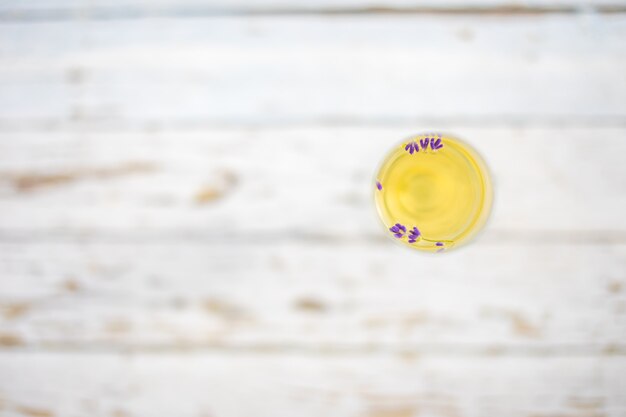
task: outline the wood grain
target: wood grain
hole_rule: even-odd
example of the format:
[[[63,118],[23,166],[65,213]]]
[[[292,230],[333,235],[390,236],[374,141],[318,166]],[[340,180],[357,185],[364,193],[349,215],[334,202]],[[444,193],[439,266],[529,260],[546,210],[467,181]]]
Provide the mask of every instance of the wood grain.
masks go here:
[[[626,413],[626,169],[622,161],[626,150],[626,10],[623,0],[560,1],[458,0],[327,0],[295,3],[286,0],[184,1],[29,0],[0,3],[0,417],[107,416],[238,417],[242,416],[415,417],[623,417]],[[463,135],[485,156],[495,181],[496,205],[486,232],[472,246],[438,257],[420,256],[392,245],[379,227],[371,203],[376,165],[392,144],[411,133],[436,129]]]
[[[44,20],[133,18],[151,16],[179,16],[254,14],[285,14],[290,15],[312,13],[328,15],[342,13],[431,13],[496,14],[500,15],[515,14],[608,12],[624,11],[624,4],[623,0],[590,0],[584,3],[568,0],[549,1],[545,0],[528,0],[521,2],[506,0],[472,0],[468,1],[454,0],[321,0],[314,2],[299,2],[288,0],[187,0],[180,1],[166,0],[151,1],[139,0],[57,0],[53,2],[37,0],[28,0],[17,3],[0,3],[0,18],[7,20]]]
[[[496,358],[478,359],[426,357],[363,356],[315,357],[305,355],[231,354],[171,354],[147,355],[3,353],[0,357],[0,373],[9,378],[0,378],[0,396],[4,399],[1,414],[7,417],[22,417],[30,415],[95,415],[111,417],[129,416],[178,416],[185,417],[218,416],[224,417],[290,415],[296,410],[299,416],[360,417],[483,417],[504,415],[514,417],[561,416],[589,417],[593,416],[622,417],[626,411],[624,395],[626,362],[624,358],[597,358],[575,357],[551,358]],[[55,384],[32,385],[33,380],[45,381],[53,377]]]
[[[393,128],[340,128],[204,129],[188,131],[116,132],[2,133],[0,141],[0,227],[3,237],[36,237],[49,234],[74,235],[112,234],[129,237],[158,237],[166,234],[205,239],[280,239],[284,237],[310,239],[376,239],[382,237],[371,202],[375,169],[387,150],[407,134],[420,130],[416,125]],[[463,133],[484,155],[492,171],[497,196],[488,239],[533,242],[558,241],[573,244],[592,242],[624,242],[626,230],[626,195],[623,191],[626,177],[622,156],[626,151],[624,128],[477,128],[450,124],[448,130]]]
[[[2,83],[0,126],[4,129],[63,126],[75,123],[87,123],[91,126],[180,126],[216,124],[363,123],[405,124],[423,120],[473,121],[479,123],[585,122],[599,124],[607,122],[623,124],[626,113],[626,50],[622,42],[626,34],[626,16],[593,16],[586,17],[548,16],[537,20],[528,17],[406,16],[291,17],[155,19],[49,23],[9,23],[0,25],[0,38],[13,40],[0,46],[0,79]]]
[[[93,241],[89,239],[56,243],[52,240],[0,244],[0,267],[5,277],[0,282],[0,309],[5,311],[0,321],[7,347],[107,350],[123,348],[158,350],[187,349],[261,349],[273,351],[378,351],[486,355],[626,354],[626,300],[625,295],[626,245],[492,244],[474,246],[445,256],[420,256],[391,244],[313,242],[195,242],[166,238],[158,241],[134,243]]]

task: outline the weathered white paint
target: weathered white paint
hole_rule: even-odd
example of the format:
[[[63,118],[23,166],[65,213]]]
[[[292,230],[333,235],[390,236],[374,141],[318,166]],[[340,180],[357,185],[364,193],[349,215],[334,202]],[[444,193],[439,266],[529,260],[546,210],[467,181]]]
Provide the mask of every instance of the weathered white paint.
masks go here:
[[[511,6],[504,0],[417,2],[407,0],[292,3],[280,0],[119,2],[65,0],[0,4],[0,416],[123,416],[536,417],[620,417],[626,414],[626,219],[626,169],[623,165],[626,106],[626,18],[622,14],[516,15],[323,15],[323,11],[385,7],[438,9]],[[474,245],[440,257],[419,256],[385,241],[370,204],[374,168],[389,145],[407,134],[425,129],[443,129],[464,135],[484,154],[496,180],[496,209],[486,232]],[[599,5],[623,5],[623,1],[556,2],[529,0],[530,7],[590,10]],[[314,16],[213,16],[222,13],[264,14],[279,11],[314,12]]]
[[[103,17],[139,17],[149,15],[185,15],[223,13],[241,13],[304,12],[361,11],[415,10],[446,11],[455,10],[475,13],[495,8],[503,13],[519,11],[531,8],[540,10],[592,11],[597,7],[601,10],[615,10],[615,7],[603,6],[624,6],[624,0],[526,0],[522,1],[506,0],[352,0],[320,0],[313,2],[308,2],[289,0],[107,0],[57,0],[53,2],[44,0],[22,0],[18,3],[6,2],[0,4],[0,9],[6,18],[16,19],[34,17],[39,19],[64,17],[78,19]]]
[[[0,391],[3,400],[0,412],[4,417],[45,416],[111,416],[198,417],[209,416],[232,417],[249,416],[360,417],[478,417],[501,416],[517,417],[556,416],[589,417],[595,416],[622,417],[626,412],[626,399],[623,394],[626,383],[626,359],[620,357],[504,358],[393,356],[385,355],[315,356],[286,354],[277,356],[263,353],[120,355],[97,353],[79,354],[31,353],[0,353],[0,373],[11,376],[0,378]]]
[[[1,133],[0,143],[0,231],[6,236],[55,232],[75,234],[96,233],[168,233],[216,238],[239,236],[250,238],[257,234],[322,236],[345,238],[381,236],[371,199],[375,169],[387,150],[407,134],[420,130],[418,125],[393,128],[338,128],[204,129],[196,131],[121,132],[99,133],[88,131],[49,133]],[[622,162],[626,149],[625,128],[570,128],[484,129],[450,124],[448,129],[466,136],[484,155],[492,171],[496,187],[496,203],[490,230],[527,241],[607,239],[624,240],[626,203],[626,170]]]
[[[626,114],[626,48],[626,19],[623,15],[547,16],[543,17],[409,16],[384,16],[215,18],[121,20],[92,22],[10,23],[0,24],[0,38],[12,41],[0,43],[0,79],[2,84],[0,126],[13,127],[48,126],[78,121],[109,124],[280,123],[332,121],[390,123],[429,119],[466,119],[491,122],[559,120],[622,120]]]
[[[0,244],[0,268],[5,276],[0,282],[2,328],[10,346],[109,348],[123,347],[158,349],[214,347],[323,350],[379,350],[428,352],[528,352],[554,354],[626,352],[626,245],[590,244],[565,245],[543,243],[482,242],[446,256],[421,256],[388,242],[303,242],[285,237],[282,242],[191,242],[165,236],[159,239],[130,242],[104,242],[85,239],[58,241],[54,238]]]

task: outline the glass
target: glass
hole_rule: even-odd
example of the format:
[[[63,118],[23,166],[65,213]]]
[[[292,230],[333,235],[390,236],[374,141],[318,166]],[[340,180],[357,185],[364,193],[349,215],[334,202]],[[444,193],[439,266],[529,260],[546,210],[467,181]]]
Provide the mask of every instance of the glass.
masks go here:
[[[431,252],[447,251],[468,242],[482,229],[490,215],[493,198],[491,179],[485,163],[475,149],[452,135],[426,133],[412,136],[393,147],[384,159],[376,175],[374,187],[375,206],[388,235],[397,242],[414,249]]]

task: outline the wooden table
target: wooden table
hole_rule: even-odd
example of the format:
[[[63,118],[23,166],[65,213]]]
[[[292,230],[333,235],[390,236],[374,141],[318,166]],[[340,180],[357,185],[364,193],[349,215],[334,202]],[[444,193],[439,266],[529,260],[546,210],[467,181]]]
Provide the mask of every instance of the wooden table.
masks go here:
[[[626,411],[626,6],[623,1],[531,1],[520,4],[505,1],[327,0],[303,4],[285,0],[179,1],[32,0],[0,4],[0,415],[30,417],[90,416],[237,417],[623,417]],[[486,158],[496,182],[496,206],[488,229],[472,246],[441,256],[421,256],[389,243],[377,224],[371,201],[373,171],[385,150],[408,133],[433,130],[453,131],[472,142]]]

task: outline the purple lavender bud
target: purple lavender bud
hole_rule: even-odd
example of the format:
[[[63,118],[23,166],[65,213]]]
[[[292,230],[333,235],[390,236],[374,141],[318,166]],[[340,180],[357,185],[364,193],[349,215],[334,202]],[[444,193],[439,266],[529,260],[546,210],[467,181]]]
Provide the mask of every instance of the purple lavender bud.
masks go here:
[[[410,147],[409,153],[412,154],[414,153],[415,149],[414,143],[412,143],[411,142]]]
[[[410,141],[409,143],[407,143],[404,149],[408,151],[412,144]]]
[[[395,224],[395,225],[388,229],[394,234],[395,238],[403,238],[405,234],[406,230],[406,229],[402,224],[398,223]]]
[[[441,242],[436,242],[436,246],[440,247],[445,245]]]
[[[380,192],[383,188],[382,184],[378,181],[377,180],[376,185],[377,188]]]
[[[420,140],[420,144],[423,150],[426,150],[428,146],[429,141],[427,137],[426,139],[422,139]]]
[[[409,239],[409,243],[414,243],[421,235],[421,233],[417,227],[413,227],[413,229],[409,231],[409,236],[408,234]]]
[[[442,148],[443,146],[441,143],[441,139],[437,139],[436,142],[434,138],[431,138],[430,143],[432,149],[435,150]]]

